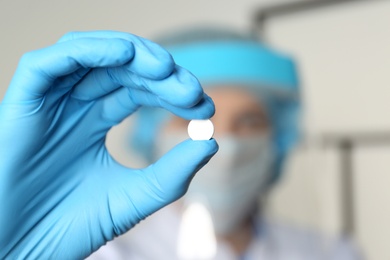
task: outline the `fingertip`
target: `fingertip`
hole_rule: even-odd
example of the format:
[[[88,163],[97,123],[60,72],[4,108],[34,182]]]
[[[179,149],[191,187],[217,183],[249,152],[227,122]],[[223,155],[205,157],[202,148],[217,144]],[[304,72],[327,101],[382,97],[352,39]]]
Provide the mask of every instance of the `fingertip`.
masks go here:
[[[128,62],[132,59],[134,58],[135,51],[133,43],[127,40],[121,39],[114,39],[114,41],[118,41],[120,43],[113,42],[112,44],[112,48],[118,48],[118,50],[121,54],[122,55],[118,55],[117,58],[116,62],[118,65],[122,65]],[[121,47],[119,46],[122,45]]]
[[[148,40],[141,38],[141,42],[134,42],[135,46],[135,51],[136,53],[133,60],[129,65],[129,69],[134,72],[138,74],[142,77],[155,80],[160,80],[164,79],[168,77],[172,74],[175,69],[175,63],[170,53],[158,44]],[[146,66],[149,69],[145,69]]]
[[[210,97],[205,93],[203,97],[204,103],[205,108],[206,106],[205,112],[206,110],[206,114],[204,118],[200,118],[203,119],[208,119],[214,116],[216,109],[215,104],[211,97]]]
[[[156,43],[149,41],[147,41],[148,48],[153,55],[155,59],[156,64],[155,66],[159,68],[155,73],[153,77],[158,80],[164,79],[168,77],[174,72],[176,64],[171,54],[166,50],[162,47]]]
[[[217,142],[214,138],[209,139],[211,140],[206,140],[204,145],[208,145],[207,146],[211,154],[213,155],[217,153],[219,149],[219,146]]]
[[[191,158],[193,166],[192,166],[194,170],[193,173],[197,172],[200,169],[205,166],[218,151],[219,147],[215,139],[205,140],[195,140],[189,139],[181,143],[187,150],[191,152],[192,153],[186,156],[187,158]]]
[[[191,113],[184,115],[185,118],[189,120],[194,119],[208,119],[214,116],[215,112],[215,106],[213,101],[208,95],[204,93],[201,100],[192,108],[191,109]]]
[[[218,145],[214,139],[202,141],[194,141],[190,139],[187,139],[174,147],[156,162],[152,165],[153,171],[153,178],[156,178],[159,185],[159,191],[164,190],[166,201],[172,201],[183,195],[187,189],[190,182],[196,172],[209,162],[209,161],[218,150]],[[158,175],[157,173],[158,168]]]
[[[187,120],[200,119],[210,119],[215,113],[215,106],[213,100],[208,96],[204,93],[203,94],[203,98],[194,106],[190,108],[186,108],[175,106],[174,106],[170,103],[164,102],[161,106],[176,115],[182,118]]]
[[[202,87],[200,83],[196,77],[192,73],[185,69],[181,67],[176,65],[175,71],[176,75],[176,79],[181,86],[176,88],[177,96],[174,101],[175,101],[175,105],[185,108],[189,108],[193,107],[203,100],[202,99],[204,96],[204,92]]]
[[[188,149],[192,151],[194,158],[200,156],[204,158],[202,161],[207,161],[215,154],[216,154],[219,148],[218,144],[214,138],[213,138],[209,140],[195,140],[189,139],[185,140],[182,144],[185,146],[189,146]]]
[[[210,158],[215,155],[218,151],[219,150],[219,146],[217,142],[214,138],[209,139],[211,140],[207,140],[203,141],[203,145],[206,146],[209,152],[210,156]]]
[[[72,40],[74,39],[76,34],[77,34],[79,33],[75,31],[71,31],[66,33],[56,42],[59,43],[67,41]]]

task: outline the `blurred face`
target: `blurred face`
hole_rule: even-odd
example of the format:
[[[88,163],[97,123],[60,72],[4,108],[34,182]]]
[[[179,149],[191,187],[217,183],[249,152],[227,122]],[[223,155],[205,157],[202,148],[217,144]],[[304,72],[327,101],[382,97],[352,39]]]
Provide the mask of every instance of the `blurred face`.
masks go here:
[[[214,136],[219,145],[219,151],[206,166],[201,169],[192,182],[184,198],[184,204],[189,205],[195,202],[201,202],[208,210],[213,220],[215,234],[221,235],[229,234],[240,227],[253,213],[256,207],[258,198],[268,187],[272,169],[274,154],[270,121],[267,117],[265,107],[259,102],[260,98],[244,88],[236,85],[223,85],[210,88],[207,93],[214,101],[216,108],[216,114],[210,119],[214,122],[215,132]],[[160,133],[163,135],[157,145],[158,155],[162,155],[179,142],[181,138],[188,138],[187,133],[188,121],[177,117],[171,117],[166,123]]]
[[[215,129],[214,136],[220,147],[219,151],[213,158],[195,177],[184,199],[187,205],[199,200],[208,208],[213,220],[215,233],[220,235],[227,234],[238,228],[251,215],[256,207],[258,198],[262,192],[267,190],[269,179],[272,173],[271,168],[273,161],[273,154],[272,141],[270,133],[271,127],[265,108],[260,102],[258,97],[245,88],[238,86],[225,86],[221,85],[208,89],[207,93],[214,101],[216,108],[216,112],[212,119]],[[160,155],[173,146],[179,137],[186,137],[188,121],[177,117],[172,117],[165,125],[162,130],[163,137],[159,138],[159,145]]]
[[[205,92],[214,100],[216,108],[216,112],[212,119],[215,129],[215,137],[222,136],[247,137],[254,137],[266,134],[268,134],[271,128],[265,109],[258,99],[250,92],[239,86],[216,86]],[[188,125],[188,121],[178,117],[172,117],[167,123],[164,128],[164,131],[186,131]]]

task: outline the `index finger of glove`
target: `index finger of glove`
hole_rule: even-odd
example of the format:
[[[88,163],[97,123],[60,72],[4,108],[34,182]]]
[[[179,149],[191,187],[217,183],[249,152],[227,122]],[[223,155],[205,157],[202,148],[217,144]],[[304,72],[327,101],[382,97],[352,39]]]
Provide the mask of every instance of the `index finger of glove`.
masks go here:
[[[134,47],[131,42],[121,39],[107,39],[88,38],[84,39],[78,39],[56,44],[46,48],[26,53],[21,59],[19,65],[8,90],[4,102],[10,102],[29,101],[43,97],[53,85],[56,79],[70,74],[81,68],[112,67],[123,65],[133,58],[134,54]]]
[[[168,52],[156,43],[149,40],[133,34],[118,31],[100,30],[101,31],[73,32],[65,34],[58,42],[64,42],[78,39],[89,38],[112,39],[112,38],[123,39],[132,42],[135,48],[136,55],[134,55],[134,59],[127,66],[128,70],[135,73],[140,76],[146,78],[157,80],[163,79],[169,76],[172,72],[174,68],[174,60]]]

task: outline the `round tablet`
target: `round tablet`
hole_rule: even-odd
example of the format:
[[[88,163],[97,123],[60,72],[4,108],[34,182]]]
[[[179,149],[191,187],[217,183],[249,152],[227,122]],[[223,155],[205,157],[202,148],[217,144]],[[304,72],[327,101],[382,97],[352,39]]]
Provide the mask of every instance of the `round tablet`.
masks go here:
[[[214,127],[212,122],[208,119],[206,120],[191,120],[188,126],[188,133],[191,139],[194,140],[210,140],[212,137],[214,133]]]

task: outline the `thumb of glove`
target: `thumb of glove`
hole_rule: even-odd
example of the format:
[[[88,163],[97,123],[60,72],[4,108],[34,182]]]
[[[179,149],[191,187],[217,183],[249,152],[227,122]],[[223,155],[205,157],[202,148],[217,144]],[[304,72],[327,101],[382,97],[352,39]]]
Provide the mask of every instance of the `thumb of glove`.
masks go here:
[[[176,200],[185,194],[192,179],[196,172],[204,166],[218,150],[218,146],[215,140],[213,139],[205,141],[193,141],[189,139],[177,145],[167,153],[154,164],[150,166],[151,173],[149,173],[151,178],[155,179],[158,184],[157,188],[162,190],[164,194],[162,197],[169,203]]]
[[[151,214],[174,201],[178,199],[185,194],[195,173],[205,165],[218,150],[218,143],[213,139],[205,141],[193,141],[189,139],[177,145],[173,148],[155,163],[144,169],[138,170],[131,170],[134,178],[131,178],[131,182],[121,180],[120,186],[125,187],[126,195],[116,199],[116,206],[111,207],[111,211],[117,235],[122,234],[139,222]],[[122,206],[117,205],[119,201],[122,201]],[[128,197],[131,201],[125,201]]]

